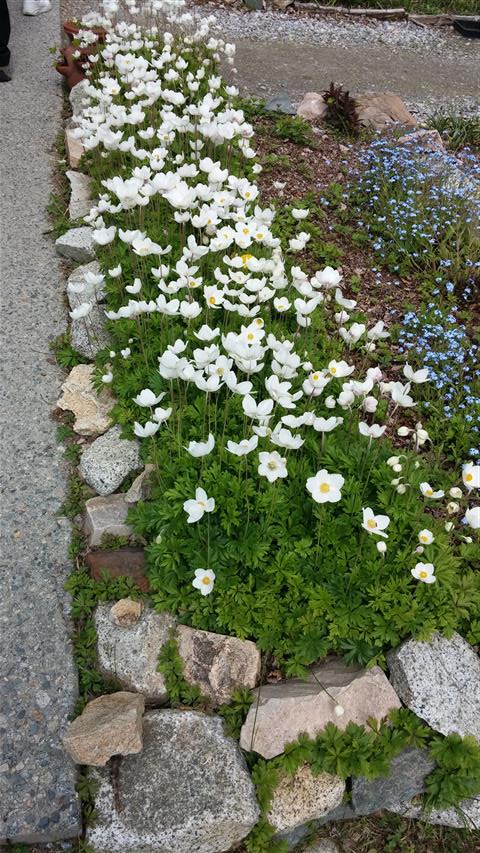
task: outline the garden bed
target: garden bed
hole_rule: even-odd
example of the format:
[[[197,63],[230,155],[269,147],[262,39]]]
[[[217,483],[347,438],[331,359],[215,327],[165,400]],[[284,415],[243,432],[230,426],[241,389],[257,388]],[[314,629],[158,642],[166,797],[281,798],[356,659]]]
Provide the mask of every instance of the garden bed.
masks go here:
[[[246,846],[249,851],[273,850],[286,824],[272,813],[283,772],[295,776],[303,766],[336,777],[328,814],[337,806],[347,779],[375,778],[404,750],[422,745],[435,760],[427,781],[425,805],[443,810],[476,793],[480,760],[475,742],[425,725],[401,704],[384,672],[395,668],[392,647],[459,632],[467,656],[478,639],[477,469],[471,427],[442,441],[449,419],[418,353],[407,363],[400,331],[408,305],[421,317],[431,302],[443,316],[473,304],[478,274],[461,259],[449,224],[434,222],[441,260],[454,264],[452,293],[424,250],[420,269],[406,243],[386,255],[375,228],[382,215],[369,182],[373,171],[389,183],[388,162],[369,138],[342,141],[322,126],[274,115],[245,102],[215,74],[219,44],[207,47],[167,37],[164,44],[116,33],[115,60],[106,53],[93,66],[89,85],[74,89],[75,120],[85,151],[80,166],[90,177],[93,202],[85,230],[69,232],[56,244],[63,255],[89,264],[74,271],[67,288],[75,339],[81,343],[83,358],[63,340],[60,357],[70,368],[90,359],[92,366],[74,377],[95,421],[62,425],[62,436],[80,473],[72,481],[67,513],[79,522],[85,501],[90,548],[144,547],[147,584],[142,594],[132,578],[90,575],[83,562],[88,551],[80,529],[74,543],[78,566],[69,584],[77,626],[75,644],[81,679],[80,710],[94,696],[122,690],[145,693],[153,708],[146,717],[148,761],[162,741],[162,721],[177,730],[178,718],[157,707],[166,703],[222,714],[231,734],[242,735],[262,814]],[[314,664],[319,694],[333,716],[326,731],[286,749],[279,759],[246,745],[252,699],[289,686],[288,677],[309,678]],[[233,640],[262,654],[259,694],[249,694],[259,677],[239,682],[224,710],[213,685],[211,660],[203,686],[179,640],[202,644],[221,643],[214,665],[224,674],[234,671],[221,650]],[[375,677],[388,702],[377,706],[379,719],[391,711],[392,727],[365,722],[376,711],[363,703],[356,718],[347,701],[346,733],[333,725],[346,710],[322,685],[330,666],[341,667],[347,682]],[[95,850],[109,849],[110,779],[96,771],[101,821],[89,834]],[[127,626],[104,603],[127,598],[142,602]],[[251,791],[242,772],[244,827],[256,821]],[[418,419],[431,405],[438,414],[425,425],[440,436],[435,449]],[[157,82],[133,84],[132,69],[142,81],[146,67],[164,69]],[[153,631],[160,659],[142,661]],[[219,737],[215,724],[202,717],[206,743]],[[116,769],[127,788],[132,759],[125,759]],[[474,321],[465,324],[469,360],[473,358]],[[119,643],[114,664],[108,661],[112,629]],[[146,463],[151,466],[147,487],[135,477]],[[455,213],[468,218],[468,209],[455,197]],[[397,240],[395,216],[384,239]],[[147,670],[137,675],[133,648]],[[474,392],[458,392],[468,407]],[[84,785],[90,810],[94,794]],[[168,639],[167,625],[181,633]],[[200,718],[184,716],[187,728]],[[428,195],[420,212],[430,211]]]

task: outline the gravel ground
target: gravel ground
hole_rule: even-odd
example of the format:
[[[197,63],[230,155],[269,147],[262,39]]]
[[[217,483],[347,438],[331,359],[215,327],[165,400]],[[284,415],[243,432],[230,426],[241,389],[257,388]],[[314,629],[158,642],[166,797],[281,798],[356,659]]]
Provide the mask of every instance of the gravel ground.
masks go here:
[[[188,7],[201,17],[214,14],[221,32],[233,39],[264,41],[272,41],[297,44],[350,46],[387,45],[394,49],[408,49],[440,54],[445,58],[480,58],[480,46],[473,40],[467,40],[456,34],[451,27],[431,27],[421,28],[411,22],[384,22],[371,19],[367,22],[351,21],[344,18],[333,18],[327,15],[298,13],[288,14],[273,11],[259,12],[244,12],[209,3],[204,5],[192,4]]]

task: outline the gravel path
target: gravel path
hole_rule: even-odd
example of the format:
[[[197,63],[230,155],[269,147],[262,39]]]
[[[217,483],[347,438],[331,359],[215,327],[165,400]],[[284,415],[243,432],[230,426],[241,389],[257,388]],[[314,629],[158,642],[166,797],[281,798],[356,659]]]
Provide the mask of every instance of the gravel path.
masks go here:
[[[2,141],[0,153],[2,184],[0,203],[2,278],[1,318],[3,387],[1,448],[2,468],[2,519],[0,624],[0,843],[75,837],[80,827],[79,804],[74,790],[75,770],[62,748],[60,738],[76,698],[77,686],[69,641],[63,582],[70,568],[67,559],[68,529],[55,514],[65,495],[66,480],[61,453],[56,444],[56,426],[49,416],[57,398],[61,374],[49,361],[49,339],[66,329],[65,312],[62,304],[64,285],[50,236],[43,234],[50,227],[45,210],[51,188],[52,146],[60,126],[63,93],[52,67],[48,48],[59,40],[59,13],[55,2],[51,12],[37,18],[21,16],[21,2],[17,0],[12,16],[13,81],[0,86]]]
[[[219,33],[237,44],[238,81],[243,91],[267,97],[282,91],[287,92],[295,104],[301,100],[306,91],[320,91],[333,80],[355,91],[392,91],[402,97],[419,118],[424,118],[439,108],[462,114],[480,114],[480,42],[473,40],[465,40],[450,28],[420,28],[408,22],[352,22],[327,16],[298,14],[293,15],[276,12],[242,12],[211,4],[199,6],[192,4],[189,8],[200,16],[215,14]]]

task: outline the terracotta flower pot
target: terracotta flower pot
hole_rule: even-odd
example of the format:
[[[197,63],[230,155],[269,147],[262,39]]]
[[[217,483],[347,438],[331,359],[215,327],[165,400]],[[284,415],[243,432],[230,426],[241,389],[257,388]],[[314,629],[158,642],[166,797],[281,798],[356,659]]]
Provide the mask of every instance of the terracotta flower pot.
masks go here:
[[[73,54],[76,48],[72,45],[60,50],[64,60],[59,62],[56,65],[57,72],[64,76],[67,85],[70,90],[78,83],[86,78],[84,70],[81,64],[73,58]]]

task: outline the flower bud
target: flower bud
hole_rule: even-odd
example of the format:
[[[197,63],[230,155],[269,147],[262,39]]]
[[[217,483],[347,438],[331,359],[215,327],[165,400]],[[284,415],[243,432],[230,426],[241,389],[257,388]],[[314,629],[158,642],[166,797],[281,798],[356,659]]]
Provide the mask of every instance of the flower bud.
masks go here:
[[[345,711],[344,707],[342,705],[338,704],[334,706],[334,712],[337,717],[340,717],[344,715]]]
[[[385,542],[381,541],[376,544],[377,550],[380,554],[384,555],[385,554],[387,550],[387,546]]]
[[[449,495],[453,498],[457,499],[461,499],[463,497],[463,493],[461,489],[457,487],[452,487],[449,491]]]
[[[392,467],[397,464],[398,464],[400,460],[400,456],[392,456],[387,459],[386,464]]]
[[[399,436],[404,437],[408,436],[411,431],[408,427],[404,426],[402,426],[398,428],[397,433]]]
[[[401,483],[397,486],[396,490],[398,494],[405,494],[407,487],[406,485]]]
[[[458,512],[460,508],[458,503],[452,501],[447,504],[447,510],[448,514],[454,514]]]
[[[401,472],[402,470],[402,465],[398,463],[393,466],[393,471],[397,473]]]
[[[415,548],[416,553],[421,554],[424,552],[424,547],[420,545]]]

